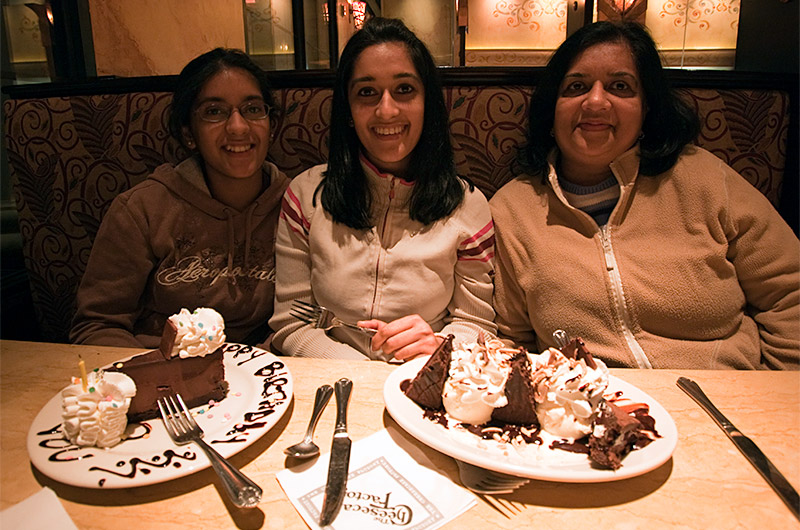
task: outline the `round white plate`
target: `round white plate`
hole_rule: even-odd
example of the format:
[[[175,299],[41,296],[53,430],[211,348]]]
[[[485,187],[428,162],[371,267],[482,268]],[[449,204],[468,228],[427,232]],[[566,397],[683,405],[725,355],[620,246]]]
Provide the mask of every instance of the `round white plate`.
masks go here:
[[[649,404],[649,413],[655,420],[655,429],[662,436],[643,448],[631,452],[622,461],[622,467],[616,471],[593,466],[587,454],[572,453],[559,449],[550,449],[547,442],[541,445],[527,444],[518,447],[489,440],[484,440],[451,424],[449,428],[423,417],[423,409],[407,397],[400,388],[402,382],[413,378],[427,360],[426,356],[411,361],[397,368],[387,379],[384,386],[384,397],[386,408],[398,424],[421,442],[449,456],[486,469],[522,477],[542,480],[564,482],[603,482],[619,480],[637,476],[657,468],[669,460],[677,444],[677,430],[674,422],[665,409],[651,397],[637,388],[613,376],[610,377],[608,393],[622,391],[622,397]]]
[[[49,477],[63,483],[88,488],[122,488],[154,484],[185,476],[209,467],[210,463],[204,453],[194,444],[178,446],[171,441],[160,418],[128,426],[129,438],[109,449],[82,448],[64,439],[61,429],[61,395],[60,391],[46,404],[33,421],[26,440],[29,456],[34,466]],[[213,407],[206,405],[194,408],[196,421],[205,432],[204,440],[226,458],[243,450],[269,431],[287,411],[293,395],[293,381],[288,369],[278,357],[262,349],[238,344],[225,344],[223,361],[229,389],[228,396]]]

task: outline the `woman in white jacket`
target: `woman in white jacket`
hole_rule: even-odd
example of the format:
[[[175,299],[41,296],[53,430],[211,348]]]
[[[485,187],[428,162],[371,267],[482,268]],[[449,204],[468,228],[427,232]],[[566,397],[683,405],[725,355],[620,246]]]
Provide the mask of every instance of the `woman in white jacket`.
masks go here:
[[[494,230],[487,202],[479,190],[457,175],[449,139],[448,115],[435,64],[423,43],[399,20],[374,18],[350,39],[341,56],[332,103],[329,162],[297,176],[284,197],[276,245],[276,290],[275,313],[269,324],[276,330],[272,348],[287,355],[336,358],[406,359],[433,352],[447,334],[455,334],[457,342],[475,340],[481,330],[494,334],[494,312],[491,305],[494,244]],[[333,310],[339,318],[377,330],[374,336],[345,328],[315,329],[289,315],[294,300],[316,303]]]

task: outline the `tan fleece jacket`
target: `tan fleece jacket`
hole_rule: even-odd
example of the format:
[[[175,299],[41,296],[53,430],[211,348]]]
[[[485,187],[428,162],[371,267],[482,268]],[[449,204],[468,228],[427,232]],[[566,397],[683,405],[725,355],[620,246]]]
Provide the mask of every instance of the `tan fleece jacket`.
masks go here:
[[[800,362],[800,242],[765,197],[723,162],[705,150],[689,146],[671,170],[656,177],[638,176],[638,156],[634,147],[610,165],[621,186],[621,195],[608,223],[602,230],[590,216],[566,203],[552,166],[546,184],[538,177],[521,176],[504,186],[490,201],[497,237],[495,304],[499,334],[536,351],[553,345],[552,332],[560,328],[585,340],[592,351],[612,366],[667,368],[748,368],[797,369]]]

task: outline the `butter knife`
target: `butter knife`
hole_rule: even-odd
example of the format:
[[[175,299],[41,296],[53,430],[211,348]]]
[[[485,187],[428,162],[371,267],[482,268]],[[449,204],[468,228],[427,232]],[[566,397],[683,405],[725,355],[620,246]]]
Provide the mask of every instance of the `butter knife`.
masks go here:
[[[328,474],[320,520],[320,526],[325,527],[332,523],[340,511],[346,492],[351,444],[347,431],[347,409],[353,383],[348,379],[342,378],[335,383],[334,388],[337,405],[337,417],[334,432],[329,464]]]
[[[677,385],[698,403],[722,429],[740,451],[756,469],[779,496],[798,520],[800,520],[800,498],[797,492],[793,487],[753,441],[741,432],[716,408],[697,383],[687,377],[678,377]]]

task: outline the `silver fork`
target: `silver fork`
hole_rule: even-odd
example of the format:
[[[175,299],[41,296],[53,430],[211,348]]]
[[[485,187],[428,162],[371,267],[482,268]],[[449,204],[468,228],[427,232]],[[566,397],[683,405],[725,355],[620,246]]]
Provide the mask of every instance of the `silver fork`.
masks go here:
[[[456,460],[458,466],[460,479],[463,486],[476,493],[487,495],[492,495],[510,493],[529,482],[529,479],[501,473],[489,470],[458,460]]]
[[[230,498],[236,506],[246,508],[255,507],[261,500],[262,490],[258,485],[233,466],[208,444],[203,441],[203,431],[195,421],[191,413],[179,394],[177,394],[177,402],[173,396],[158,399],[158,405],[165,427],[171,439],[178,445],[183,445],[194,442],[205,452],[213,468],[222,481],[223,486]]]
[[[334,327],[344,327],[362,332],[371,336],[375,334],[377,330],[370,328],[361,327],[344,321],[338,318],[328,309],[322,306],[299,300],[294,300],[292,304],[290,315],[316,328],[328,330]]]

